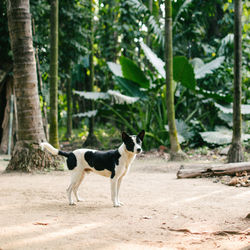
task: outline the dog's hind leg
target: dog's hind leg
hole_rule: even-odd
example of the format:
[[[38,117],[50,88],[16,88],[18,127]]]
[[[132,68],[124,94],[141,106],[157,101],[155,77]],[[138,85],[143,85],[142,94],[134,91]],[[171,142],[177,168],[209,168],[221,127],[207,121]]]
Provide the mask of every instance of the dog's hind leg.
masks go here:
[[[76,185],[79,181],[79,175],[81,175],[81,172],[80,174],[79,169],[75,168],[76,169],[72,170],[71,178],[71,182],[68,188],[67,187],[67,192],[69,203],[69,205],[75,205],[75,204],[72,197],[72,192],[74,189]]]
[[[77,177],[78,179],[74,187],[73,188],[73,192],[76,198],[77,202],[83,201],[78,195],[78,189],[80,185],[83,180],[85,175],[84,171],[82,171],[82,173]]]
[[[66,190],[69,202],[69,205],[75,205],[74,201],[73,203],[72,194],[72,182],[67,189],[68,190]]]

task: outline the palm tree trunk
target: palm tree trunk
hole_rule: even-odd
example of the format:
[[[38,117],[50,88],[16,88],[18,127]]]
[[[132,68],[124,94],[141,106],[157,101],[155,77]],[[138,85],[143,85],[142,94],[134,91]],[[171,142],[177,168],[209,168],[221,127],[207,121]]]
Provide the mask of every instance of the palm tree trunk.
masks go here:
[[[94,63],[93,59],[94,55],[94,22],[93,24],[94,18],[93,3],[92,1],[94,0],[90,0],[90,9],[91,13],[90,26],[90,33],[91,31],[90,38],[90,78],[88,84],[88,91],[93,91],[94,81]],[[93,116],[89,118],[89,132],[88,136],[86,140],[83,144],[83,147],[91,146],[94,147],[98,147],[100,143],[98,141],[94,133],[94,125],[95,123],[94,116]],[[91,100],[89,101],[90,105],[90,110],[94,110],[94,104],[93,100]]]
[[[94,81],[94,60],[93,62],[94,54],[94,36],[93,31],[94,33],[93,24],[93,16],[91,17],[90,26],[90,30],[91,34],[90,41],[90,53],[91,51],[90,58],[90,72],[89,87],[89,91],[93,91]],[[94,118],[93,115],[90,119],[89,126],[89,135],[91,138],[94,134]],[[91,110],[94,110],[94,102],[91,100],[90,102]],[[90,6],[90,7],[92,11],[92,3]],[[91,4],[92,2],[92,0],[91,0]]]
[[[232,143],[229,150],[228,155],[228,162],[239,162],[244,161],[244,155],[242,146],[241,141],[242,123],[241,114],[241,75],[242,53],[241,41],[242,39],[241,23],[242,9],[242,5],[241,0],[235,0],[234,3],[235,12],[234,21],[234,91],[233,114],[233,134]]]
[[[9,171],[13,170],[30,171],[35,168],[42,169],[56,165],[51,160],[51,156],[42,152],[39,148],[39,143],[45,140],[45,136],[43,126],[38,93],[36,68],[36,64],[33,46],[31,23],[31,16],[29,8],[29,0],[8,0],[7,5],[8,24],[11,44],[11,48],[13,53],[14,69],[13,68],[14,78],[14,85],[16,97],[17,115],[17,128],[18,140],[15,146],[11,160],[6,170]]]
[[[52,145],[57,148],[59,148],[58,131],[58,0],[51,0],[51,35],[50,40],[51,38],[50,69],[50,121],[49,140]]]
[[[66,136],[68,140],[71,138],[72,134],[72,96],[71,81],[71,77],[66,79],[67,83],[66,82],[67,88],[67,132]]]
[[[178,141],[177,132],[175,121],[174,97],[173,76],[173,66],[172,43],[172,9],[171,0],[166,0],[165,3],[165,51],[166,73],[166,86],[167,94],[166,92],[167,102],[168,123],[169,129],[169,133],[171,148],[170,153],[172,161],[173,160],[181,160],[184,158],[186,158],[184,153],[182,152]]]

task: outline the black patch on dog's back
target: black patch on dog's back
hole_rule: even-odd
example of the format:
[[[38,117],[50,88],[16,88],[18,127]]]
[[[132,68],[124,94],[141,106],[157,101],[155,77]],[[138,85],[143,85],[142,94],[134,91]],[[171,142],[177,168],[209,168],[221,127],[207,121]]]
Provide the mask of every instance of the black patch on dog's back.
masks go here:
[[[75,154],[72,152],[70,152],[70,153],[59,150],[58,155],[61,155],[67,157],[67,165],[69,170],[73,170],[77,165],[77,160]]]
[[[111,177],[112,179],[115,175],[115,166],[119,164],[119,159],[121,155],[120,154],[118,150],[111,150],[107,151],[97,151],[93,152],[91,151],[87,151],[84,156],[85,160],[88,162],[89,166],[94,168],[98,171],[109,170],[111,173]]]

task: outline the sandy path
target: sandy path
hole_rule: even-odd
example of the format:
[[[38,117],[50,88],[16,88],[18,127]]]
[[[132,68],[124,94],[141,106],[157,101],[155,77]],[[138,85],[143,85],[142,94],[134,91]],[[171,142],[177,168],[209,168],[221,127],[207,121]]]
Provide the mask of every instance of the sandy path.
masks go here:
[[[117,249],[250,249],[250,235],[229,235],[194,234],[170,231],[169,228],[181,229],[185,228],[195,232],[230,230],[243,231],[250,228],[250,221],[244,218],[250,211],[250,188],[238,188],[226,186],[219,183],[214,183],[208,179],[189,179],[177,180],[175,173],[177,168],[177,164],[171,164],[159,159],[140,159],[135,162],[132,170],[121,185],[121,199],[126,205],[119,208],[113,208],[110,199],[109,179],[93,174],[88,175],[80,187],[80,194],[84,198],[84,202],[79,203],[75,206],[68,206],[65,190],[69,182],[69,171],[61,172],[52,172],[44,174],[0,174],[0,249],[106,249],[110,250]],[[0,161],[0,171],[4,169],[6,162]]]

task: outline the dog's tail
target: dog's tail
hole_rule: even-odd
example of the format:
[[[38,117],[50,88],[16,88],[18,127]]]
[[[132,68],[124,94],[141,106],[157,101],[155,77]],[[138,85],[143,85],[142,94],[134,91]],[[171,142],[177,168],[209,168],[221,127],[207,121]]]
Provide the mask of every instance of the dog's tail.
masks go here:
[[[67,165],[70,170],[74,169],[75,168],[77,164],[77,160],[75,154],[72,152],[66,152],[59,150],[55,148],[50,144],[46,142],[42,142],[40,145],[41,149],[44,150],[44,148],[48,150],[51,154],[56,155],[61,155],[65,157],[67,157]]]
[[[55,148],[50,144],[46,142],[42,142],[40,145],[41,149],[44,150],[44,148],[48,150],[51,154],[56,155],[60,155],[64,156],[68,158],[70,153],[59,150]]]

